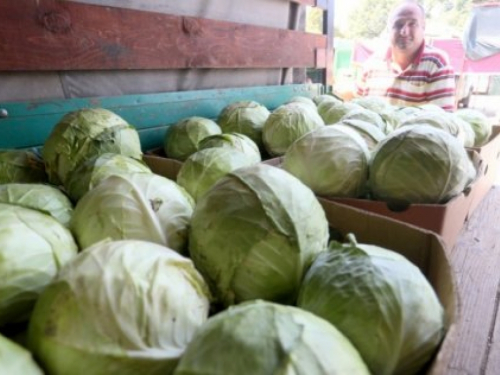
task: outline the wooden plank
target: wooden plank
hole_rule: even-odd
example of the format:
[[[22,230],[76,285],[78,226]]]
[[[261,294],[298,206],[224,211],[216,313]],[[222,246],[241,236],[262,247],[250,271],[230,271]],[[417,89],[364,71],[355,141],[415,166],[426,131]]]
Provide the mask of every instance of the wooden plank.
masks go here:
[[[121,69],[171,69],[194,68],[260,68],[315,67],[315,50],[327,48],[327,37],[298,31],[279,29],[192,17],[180,16],[126,9],[51,0],[0,1],[0,14],[4,15],[0,24],[0,70],[12,71],[29,70],[98,70]]]
[[[494,318],[495,317],[494,325],[490,330],[490,334],[488,338],[487,351],[483,361],[484,375],[496,375],[500,374],[500,296],[500,282],[497,285],[496,295],[489,298],[495,298]],[[496,241],[491,245],[496,247],[498,252],[500,245],[500,234],[498,216],[497,220],[486,224],[490,227],[495,226],[495,229],[491,229],[493,237],[496,233]],[[500,166],[496,173],[496,186],[494,191],[498,192],[500,189]]]
[[[495,328],[495,316],[498,303],[496,299],[500,278],[500,248],[499,244],[500,232],[500,186],[494,186],[475,211],[464,228],[455,246],[450,252],[452,265],[455,273],[461,304],[461,319],[458,326],[457,341],[452,359],[448,366],[447,375],[480,374],[485,374],[485,369],[493,370],[490,374],[498,374],[498,355],[493,349],[499,350],[498,343],[493,345],[492,337],[498,337],[498,327]],[[489,367],[489,362],[493,360],[497,362],[495,367]],[[494,331],[496,336],[491,336]]]
[[[0,118],[0,148],[23,148],[40,146],[50,133],[53,127],[61,118],[66,113],[82,108],[93,108],[98,107],[110,109],[121,116],[139,130],[144,150],[159,146],[165,127],[186,117],[196,115],[211,118],[216,118],[220,112],[227,104],[240,100],[254,100],[264,105],[271,110],[295,96],[299,95],[311,97],[320,93],[322,85],[296,85],[269,86],[212,90],[203,90],[140,95],[98,98],[82,98],[13,103],[0,103],[0,110],[4,110],[8,115],[4,118]]]
[[[496,307],[494,311],[495,317],[495,324],[494,329],[491,330],[491,334],[489,337],[487,351],[483,365],[485,375],[496,375],[500,374],[500,318],[499,311],[500,289],[500,284],[497,287],[497,292],[495,298]]]

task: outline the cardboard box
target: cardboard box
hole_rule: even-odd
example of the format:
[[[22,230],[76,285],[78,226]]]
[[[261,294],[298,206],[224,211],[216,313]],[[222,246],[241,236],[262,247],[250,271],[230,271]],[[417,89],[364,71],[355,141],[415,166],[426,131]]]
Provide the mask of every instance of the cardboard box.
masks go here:
[[[483,168],[482,166],[483,173],[478,179],[474,187],[473,195],[469,215],[474,211],[489,191],[498,177],[500,170],[500,125],[494,126],[493,127],[492,133],[488,142],[484,145],[480,147],[468,148],[475,151],[482,157]]]
[[[482,169],[483,163],[481,157],[473,150],[468,151],[478,172],[478,175],[475,182],[464,191],[445,204],[412,204],[403,210],[392,210],[385,202],[366,199],[355,198],[323,197],[322,198],[371,212],[381,215],[426,229],[438,234],[442,237],[447,247],[451,249],[454,245],[461,231],[464,224],[468,218],[473,200],[477,195],[475,190],[481,187],[476,187],[483,174]],[[282,156],[262,162],[266,164],[280,167],[282,163]]]
[[[447,366],[453,353],[459,315],[459,307],[457,291],[451,266],[449,262],[445,245],[435,233],[395,220],[328,200],[319,198],[331,226],[343,234],[354,233],[358,242],[374,244],[397,252],[403,255],[420,268],[432,285],[445,311],[445,321],[447,332],[438,352],[425,373],[435,375],[447,374]]]
[[[143,160],[154,173],[168,178],[174,181],[176,181],[178,173],[183,164],[179,161],[174,159],[163,157],[152,154],[143,154]]]
[[[457,293],[452,271],[447,255],[446,246],[440,238],[435,233],[395,220],[323,198],[318,198],[324,210],[330,226],[344,235],[348,233],[354,233],[358,242],[375,244],[395,251],[403,255],[420,268],[429,280],[445,310],[445,321],[447,332],[437,354],[430,364],[425,374],[434,375],[444,374],[454,349],[456,326],[459,314]],[[182,163],[176,160],[152,155],[144,155],[144,160],[153,172],[175,180]]]
[[[167,158],[163,147],[158,147],[160,148],[156,148],[145,151],[144,154],[147,155],[159,156],[160,157]]]

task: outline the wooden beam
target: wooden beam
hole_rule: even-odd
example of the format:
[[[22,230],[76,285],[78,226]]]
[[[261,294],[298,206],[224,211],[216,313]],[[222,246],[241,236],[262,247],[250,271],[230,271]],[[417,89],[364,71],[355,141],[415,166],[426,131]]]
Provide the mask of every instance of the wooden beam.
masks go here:
[[[315,67],[316,50],[327,48],[327,36],[295,31],[198,18],[164,14],[127,9],[51,0],[0,1],[0,12],[3,16],[0,25],[0,70],[7,71],[146,69],[219,68],[260,68]]]

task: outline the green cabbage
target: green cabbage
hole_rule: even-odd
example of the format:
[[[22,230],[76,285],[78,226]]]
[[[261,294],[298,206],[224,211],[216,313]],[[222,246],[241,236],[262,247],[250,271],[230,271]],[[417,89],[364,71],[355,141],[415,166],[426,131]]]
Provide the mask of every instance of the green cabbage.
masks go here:
[[[34,305],[39,295],[56,275],[62,266],[76,256],[78,248],[69,230],[51,216],[32,209],[25,208],[20,206],[0,203],[0,275],[2,275],[0,286],[0,326],[10,323],[22,322],[28,320]]]
[[[274,110],[268,118],[263,127],[262,135],[265,148],[270,155],[275,156],[283,155],[291,144],[305,134],[320,127],[324,126],[323,121],[316,110],[311,109],[306,105],[298,103],[289,103],[281,106]]]
[[[381,114],[389,110],[391,110],[392,106],[387,100],[387,99],[383,97],[373,96],[364,96],[360,97],[352,98],[351,102],[376,113]]]
[[[217,123],[210,119],[197,116],[186,118],[170,126],[170,127],[166,133],[164,141],[164,150],[167,156],[182,161],[186,160],[191,155],[198,150],[200,141],[209,136],[222,133],[221,129]]]
[[[298,299],[298,306],[311,312],[327,320],[346,336],[356,348],[373,374],[388,375],[394,374],[409,375],[418,373],[434,354],[443,337],[444,329],[444,311],[432,287],[420,270],[403,256],[387,249],[367,244],[358,244],[351,236],[351,243],[343,244],[332,242],[329,251],[318,255],[315,261],[305,276]]]
[[[49,179],[53,184],[65,184],[69,174],[83,162],[92,157],[105,153],[117,153],[137,159],[142,159],[141,146],[137,130],[116,114],[103,108],[87,108],[67,113],[55,126],[43,145],[42,154]]]
[[[65,194],[60,190],[53,186],[42,184],[30,184],[13,183],[0,185],[0,203],[5,203],[12,204],[27,208],[34,209],[51,216],[65,226],[68,227],[73,213],[73,204]]]
[[[368,375],[369,371],[354,347],[336,328],[324,320],[299,308],[260,301],[253,301],[231,307],[210,319],[199,330],[189,345],[174,374],[179,375],[230,375],[235,374],[244,375],[267,374],[320,375]]]
[[[7,375],[43,375],[42,371],[33,359],[31,353],[21,346],[1,335],[0,336],[0,373]]]
[[[443,111],[431,110],[422,110],[422,111],[411,117],[403,121],[400,125],[400,127],[417,125],[429,125],[445,131],[457,138],[461,143],[463,147],[474,143],[473,134],[466,127],[463,120],[458,117],[453,113]]]
[[[232,103],[223,108],[218,117],[217,122],[224,133],[238,133],[246,135],[256,143],[260,149],[263,147],[262,140],[262,129],[266,120],[270,116],[270,111],[263,105],[254,101],[239,101]]]
[[[198,201],[192,218],[189,242],[189,252],[196,266],[204,276],[216,297],[226,306],[243,301],[257,298],[281,302],[289,302],[294,300],[304,273],[316,254],[325,250],[328,237],[328,224],[323,209],[310,189],[289,173],[281,169],[263,164],[257,164],[250,167],[236,169],[224,177]]]
[[[215,147],[224,147],[233,148],[245,154],[251,158],[256,163],[261,161],[261,155],[258,147],[256,143],[246,135],[238,133],[226,133],[209,136],[199,142],[199,150]]]
[[[444,203],[460,193],[471,183],[477,173],[462,143],[455,137],[443,130],[429,125],[414,125],[412,126],[405,126],[391,133],[374,149],[371,161],[369,182],[373,195],[377,199],[396,204],[421,203]]]
[[[107,375],[111,374],[132,375],[170,375],[196,330],[207,320],[209,305],[209,292],[206,284],[189,259],[164,246],[144,241],[128,240],[124,241],[103,241],[81,253],[61,270],[54,282],[44,291],[37,302],[28,330],[28,345],[50,375]]]
[[[180,252],[184,251],[186,247],[189,226],[194,204],[192,197],[181,187],[176,183],[164,177],[150,173],[133,173],[127,174],[110,176],[82,197],[76,204],[70,226],[81,248],[84,249],[106,238],[117,240],[126,239],[135,239],[154,242],[168,247]]]
[[[17,150],[0,150],[0,184],[9,183],[44,183],[48,181],[48,176],[46,175],[44,161],[34,152],[26,150]]]
[[[70,197],[76,202],[88,191],[95,187],[103,180],[112,175],[117,175],[137,172],[148,173],[152,173],[148,166],[141,161],[129,157],[124,155],[111,153],[105,153],[91,158],[81,164],[73,171],[69,175],[65,187]]]
[[[325,101],[318,106],[318,112],[321,117],[326,125],[331,125],[336,123],[340,121],[342,117],[343,117],[350,112],[356,110],[361,110],[364,108],[352,102],[344,102],[336,103],[338,102]]]
[[[340,119],[337,123],[341,122],[345,120],[361,120],[369,123],[375,126],[383,132],[388,133],[387,129],[387,124],[379,114],[368,109],[361,108],[359,109],[355,109],[348,112],[343,116]]]
[[[286,153],[283,160],[283,168],[299,179],[317,194],[322,195],[346,197],[357,197],[366,193],[368,177],[368,167],[370,156],[367,144],[360,135],[350,128],[342,129],[341,124],[323,127],[305,135],[292,144]]]
[[[313,99],[303,96],[295,96],[293,97],[284,104],[293,103],[299,103],[304,104],[314,110],[317,110],[317,106]],[[332,96],[329,97],[333,98]]]
[[[339,99],[338,99],[332,95],[328,94],[319,94],[321,95],[317,95],[312,98],[313,102],[315,103],[317,107],[324,102],[333,102],[331,103],[338,104],[343,102]]]
[[[339,128],[347,127],[357,132],[365,141],[370,151],[374,149],[377,144],[385,138],[385,133],[376,126],[371,123],[362,120],[352,119],[345,119],[340,122],[334,125]]]
[[[492,132],[492,123],[488,117],[482,112],[478,110],[474,109],[467,108],[465,109],[460,109],[455,112],[456,115],[470,124],[475,134],[474,146],[479,147],[483,145],[488,142]]]
[[[184,162],[177,175],[177,183],[182,187],[197,201],[219,180],[227,174],[238,168],[252,165],[256,162],[245,154],[235,149],[227,148],[208,148],[210,149],[201,150],[193,154]]]

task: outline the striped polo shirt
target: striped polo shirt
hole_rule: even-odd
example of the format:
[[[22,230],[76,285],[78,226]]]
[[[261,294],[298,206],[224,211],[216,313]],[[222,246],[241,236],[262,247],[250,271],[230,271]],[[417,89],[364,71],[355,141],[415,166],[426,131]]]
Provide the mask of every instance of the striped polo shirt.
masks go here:
[[[398,106],[413,106],[425,104],[434,104],[446,110],[451,111],[455,109],[455,75],[446,52],[431,46],[422,44],[413,63],[403,70],[392,59],[390,50],[381,58],[374,53],[366,62],[357,83],[357,96],[379,96],[386,97],[391,104]]]

